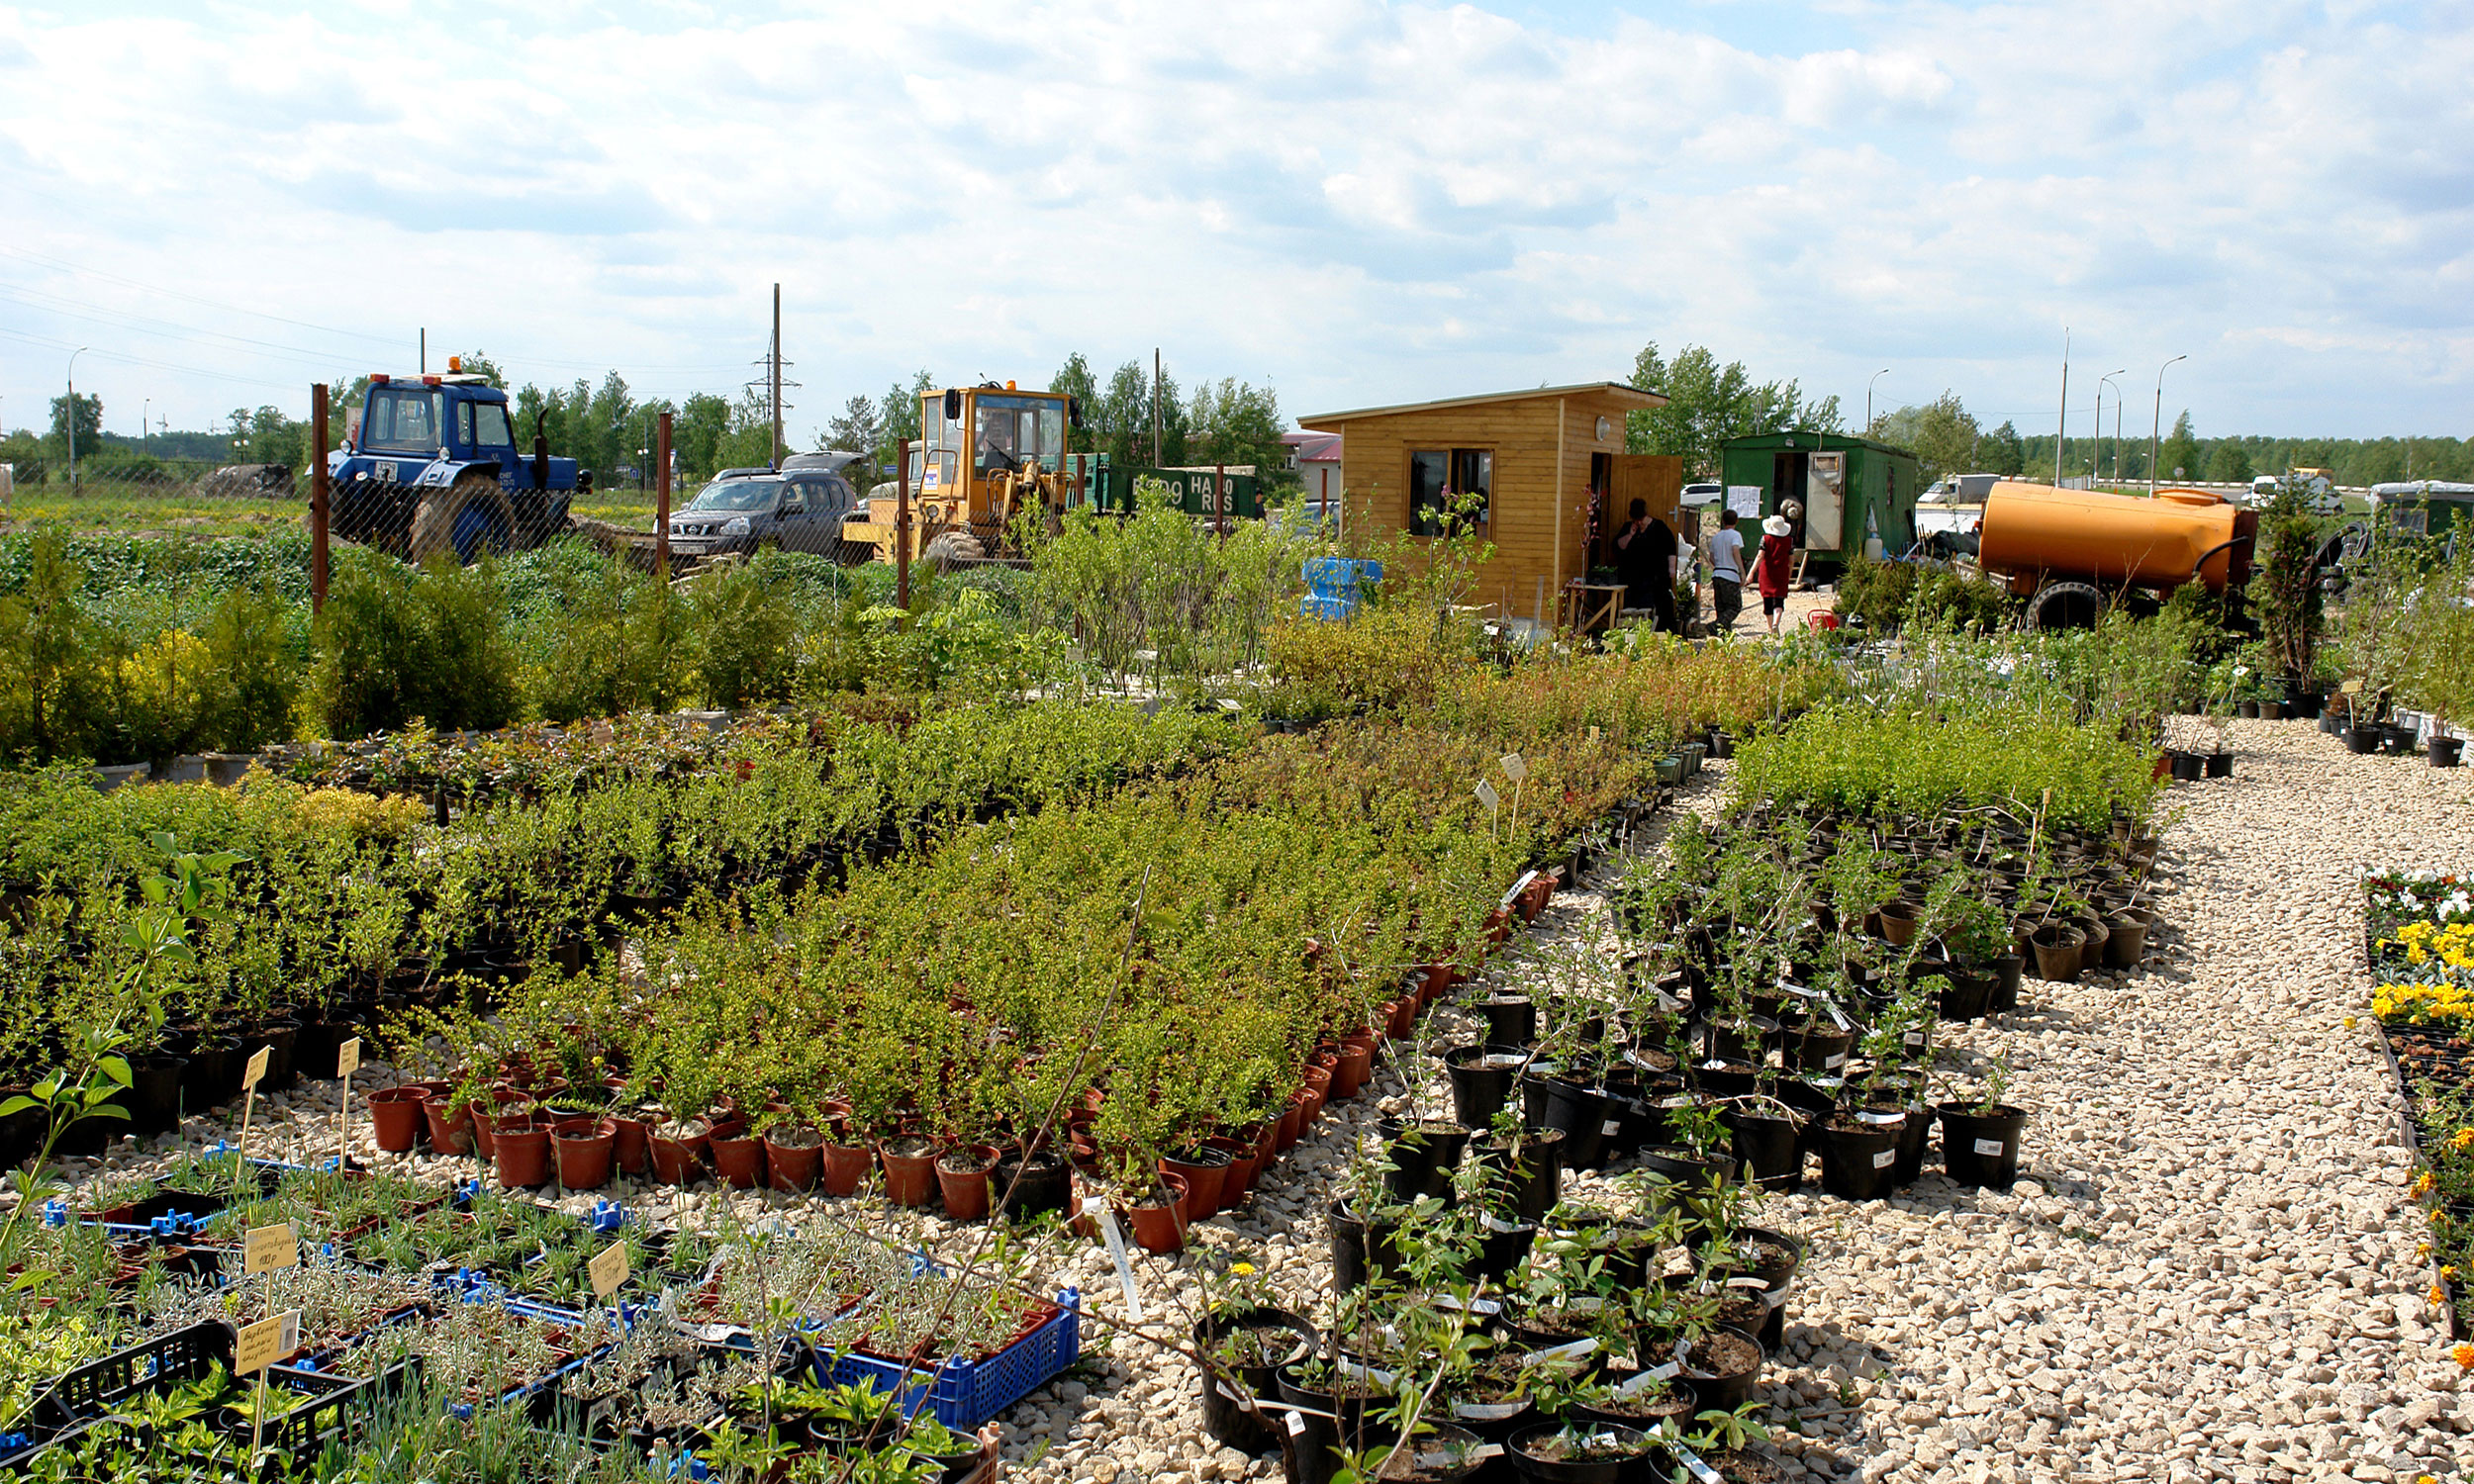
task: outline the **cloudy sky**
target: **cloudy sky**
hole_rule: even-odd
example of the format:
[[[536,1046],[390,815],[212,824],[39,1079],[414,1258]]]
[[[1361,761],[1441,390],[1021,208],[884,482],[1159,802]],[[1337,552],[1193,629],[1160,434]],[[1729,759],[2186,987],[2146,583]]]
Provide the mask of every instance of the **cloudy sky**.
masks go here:
[[[203,425],[241,403],[305,412],[309,381],[412,366],[421,326],[433,351],[486,347],[521,383],[621,372],[642,395],[737,390],[763,352],[770,284],[781,281],[801,441],[842,399],[926,366],[939,380],[1045,379],[1071,350],[1105,368],[1163,347],[1174,374],[1273,382],[1289,414],[1625,375],[1642,342],[1697,343],[1860,407],[1872,371],[1885,407],[1954,389],[1987,420],[2052,428],[2064,327],[2071,329],[2073,426],[2085,427],[2100,373],[2126,367],[2136,424],[2169,356],[2165,417],[2188,406],[2202,432],[2474,434],[2474,5],[2118,0],[2065,4],[1385,4],[1371,0],[1253,3],[624,4],[327,1],[319,5],[0,5],[0,425],[39,419],[69,364],[115,430],[135,431],[143,398],[175,427]]]

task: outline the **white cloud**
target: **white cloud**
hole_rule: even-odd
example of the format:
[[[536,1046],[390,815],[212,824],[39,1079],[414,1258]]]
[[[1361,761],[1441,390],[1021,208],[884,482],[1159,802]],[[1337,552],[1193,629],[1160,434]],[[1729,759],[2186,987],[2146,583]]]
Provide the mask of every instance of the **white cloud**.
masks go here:
[[[1759,46],[1667,17],[1565,34],[1476,9],[1294,0],[1232,8],[969,0],[927,9],[826,4],[740,22],[717,6],[646,5],[623,27],[600,8],[364,7],[60,16],[0,9],[0,195],[14,203],[5,246],[114,276],[82,277],[0,255],[0,405],[15,422],[53,393],[56,341],[247,378],[229,384],[87,356],[78,369],[118,427],[143,395],[192,423],[331,371],[402,367],[421,325],[439,348],[486,346],[518,375],[551,382],[617,365],[640,391],[731,390],[762,345],[770,283],[782,280],[803,425],[913,369],[1039,380],[1074,349],[1106,366],[1163,344],[1180,374],[1276,379],[1291,412],[1624,373],[1642,339],[1705,342],[1769,374],[1851,394],[1885,363],[1884,395],[1920,400],[1951,385],[1982,411],[2046,427],[2061,325],[2107,365],[2194,352],[2181,385],[2203,430],[2437,431],[2461,428],[2474,342],[2474,113],[2457,82],[2474,68],[2467,29],[2408,8],[2261,4],[1889,5],[1777,21]],[[294,357],[136,332],[125,316],[280,342]],[[118,278],[380,338],[325,336],[137,290]]]

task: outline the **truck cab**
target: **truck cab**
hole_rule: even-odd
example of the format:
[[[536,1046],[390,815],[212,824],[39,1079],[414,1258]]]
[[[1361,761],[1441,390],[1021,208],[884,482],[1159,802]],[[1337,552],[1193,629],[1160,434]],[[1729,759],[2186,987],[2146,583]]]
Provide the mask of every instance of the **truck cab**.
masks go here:
[[[506,392],[456,368],[445,375],[373,376],[344,445],[329,455],[333,531],[340,537],[386,549],[417,563],[440,555],[467,565],[490,552],[531,548],[568,528],[572,494],[591,489],[591,474],[572,459],[550,457],[537,428],[528,454],[519,450]]]

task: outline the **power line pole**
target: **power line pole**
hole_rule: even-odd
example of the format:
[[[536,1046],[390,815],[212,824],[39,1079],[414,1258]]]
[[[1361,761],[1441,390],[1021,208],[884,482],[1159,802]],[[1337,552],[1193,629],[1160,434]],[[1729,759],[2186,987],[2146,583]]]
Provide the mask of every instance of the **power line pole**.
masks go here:
[[[782,462],[781,294],[781,286],[777,281],[773,286],[772,345],[770,371],[772,419],[771,466],[778,470]]]
[[[2054,484],[2056,488],[2062,488],[2064,447],[2066,442],[2067,379],[2068,366],[2069,328],[2065,325],[2065,350],[2062,368],[2059,425],[2057,432]]]
[[[1155,346],[1155,379],[1152,403],[1152,417],[1154,437],[1154,467],[1160,467],[1163,461],[1162,420],[1161,401],[1164,384],[1164,372],[1160,349]]]

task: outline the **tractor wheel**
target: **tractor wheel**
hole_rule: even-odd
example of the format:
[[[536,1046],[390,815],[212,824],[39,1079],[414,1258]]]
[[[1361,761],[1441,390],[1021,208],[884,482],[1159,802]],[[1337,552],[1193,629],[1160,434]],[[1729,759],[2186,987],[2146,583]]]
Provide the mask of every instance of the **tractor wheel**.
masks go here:
[[[2023,627],[2032,631],[2048,632],[2095,627],[2106,609],[2106,597],[2089,583],[2057,582],[2046,586],[2030,600],[2023,617]]]
[[[474,471],[461,476],[450,487],[426,494],[413,517],[408,544],[408,559],[419,565],[434,555],[448,555],[459,565],[469,566],[486,554],[513,549],[517,529],[513,512],[498,481],[486,472]]]
[[[921,554],[922,560],[935,570],[942,572],[961,562],[981,560],[986,554],[981,542],[966,530],[948,529],[931,539]]]

